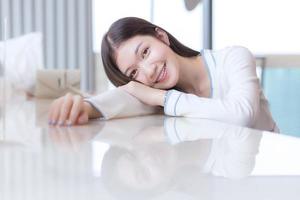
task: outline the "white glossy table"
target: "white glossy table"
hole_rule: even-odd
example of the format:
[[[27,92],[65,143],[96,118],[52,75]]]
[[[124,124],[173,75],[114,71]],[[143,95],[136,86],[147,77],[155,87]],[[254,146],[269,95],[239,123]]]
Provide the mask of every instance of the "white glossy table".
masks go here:
[[[244,199],[300,199],[300,139],[278,134],[260,131],[207,120],[180,118],[174,118],[162,116],[147,116],[107,121],[95,120],[84,126],[64,127],[51,127],[47,125],[47,101],[28,100],[13,100],[6,108],[5,130],[1,129],[0,156],[0,200],[64,200],[69,199],[76,200],[83,199],[87,200],[100,199],[152,199],[156,200],[167,199],[177,200],[188,199]]]

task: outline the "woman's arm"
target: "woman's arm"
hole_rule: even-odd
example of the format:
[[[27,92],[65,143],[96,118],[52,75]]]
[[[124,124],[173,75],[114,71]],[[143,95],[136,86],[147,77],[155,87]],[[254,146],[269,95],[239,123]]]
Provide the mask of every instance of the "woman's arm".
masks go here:
[[[162,108],[158,106],[152,106],[145,104],[139,100],[135,97],[131,95],[120,87],[119,88],[113,89],[105,92],[98,95],[84,100],[90,103],[97,111],[101,113],[103,118],[107,120],[107,119],[127,117],[145,115],[158,113],[162,113]]]
[[[246,48],[238,47],[232,47],[227,54],[224,60],[224,66],[225,74],[229,83],[229,89],[223,99],[216,99],[202,98],[192,94],[188,94],[174,90],[168,91],[164,107],[164,110],[167,115],[174,116],[183,116],[200,118],[216,120],[235,124],[250,127],[253,125],[255,117],[258,111],[260,102],[260,93],[261,91],[258,78],[256,74],[255,60],[253,56]]]
[[[158,113],[162,113],[162,108],[157,106],[150,106],[143,103],[133,96],[129,94],[120,88],[115,88],[117,89],[110,90],[93,97],[85,99],[81,96],[77,95],[68,94],[55,100],[51,105],[49,111],[49,124],[56,125],[66,125],[83,124],[87,123],[89,119],[100,118],[107,119],[126,117],[153,114]]]

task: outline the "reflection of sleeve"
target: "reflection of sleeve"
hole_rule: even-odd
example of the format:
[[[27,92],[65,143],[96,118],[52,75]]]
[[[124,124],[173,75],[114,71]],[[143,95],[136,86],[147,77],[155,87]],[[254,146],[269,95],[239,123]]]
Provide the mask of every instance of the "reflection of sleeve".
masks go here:
[[[144,104],[140,101],[131,95],[127,93],[119,88],[115,88],[117,89],[110,90],[93,97],[86,99],[85,101],[89,102],[93,106],[103,115],[104,119],[106,119],[126,117],[151,114],[157,113],[160,111],[160,107],[155,107]]]
[[[165,114],[173,116],[183,116],[200,118],[216,120],[250,127],[254,124],[254,118],[259,108],[260,90],[259,81],[256,74],[255,61],[253,56],[246,48],[240,47],[234,47],[229,50],[224,61],[224,73],[222,79],[228,79],[229,85],[229,89],[225,97],[221,99],[216,99],[202,98],[192,94],[188,94],[174,90],[168,91],[164,108]]]
[[[239,131],[241,136],[243,134],[245,138],[244,139],[233,137],[224,137],[219,139],[213,140],[211,152],[205,166],[205,171],[213,174],[217,176],[222,176],[235,179],[245,177],[251,173],[255,165],[255,159],[258,152],[260,142],[262,135],[261,133],[252,131],[246,128],[242,129],[242,127]]]
[[[240,178],[250,174],[254,167],[256,154],[258,153],[258,149],[261,137],[262,136],[261,131],[256,130],[213,121],[209,120],[186,118],[170,117],[165,119],[164,125],[166,137],[172,145],[186,141],[193,141],[201,139],[212,139],[212,144],[210,153],[204,167],[204,171],[218,176],[222,176],[232,178]]]
[[[164,130],[166,135],[168,139],[171,144],[175,144],[186,141],[192,141],[200,139],[214,139],[222,137],[223,134],[226,134],[226,132],[231,132],[238,127],[228,124],[204,119],[186,118],[170,117],[166,117],[164,121]]]

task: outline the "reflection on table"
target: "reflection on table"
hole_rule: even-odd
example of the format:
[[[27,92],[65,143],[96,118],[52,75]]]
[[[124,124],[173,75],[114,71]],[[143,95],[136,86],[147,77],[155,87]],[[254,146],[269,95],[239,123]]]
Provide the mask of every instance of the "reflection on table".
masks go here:
[[[47,126],[47,107],[50,101],[24,100],[18,104],[11,104],[6,115],[6,129],[0,144],[0,199],[6,199],[137,199],[217,199],[221,198],[236,199],[258,199],[269,198],[272,193],[272,199],[293,198],[300,194],[298,188],[300,181],[300,163],[297,158],[300,152],[300,139],[282,135],[245,128],[219,122],[201,119],[168,117],[160,115],[144,116],[106,121],[95,120],[84,126],[65,127]]]

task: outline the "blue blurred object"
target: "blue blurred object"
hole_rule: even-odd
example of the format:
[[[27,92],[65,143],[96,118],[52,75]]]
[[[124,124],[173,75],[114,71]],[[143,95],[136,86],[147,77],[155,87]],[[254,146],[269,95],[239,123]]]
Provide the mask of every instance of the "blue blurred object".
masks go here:
[[[264,79],[263,84],[264,88],[264,92],[270,104],[270,109],[275,120],[277,124],[280,129],[281,133],[294,136],[300,137],[300,68],[266,68],[264,72]]]

